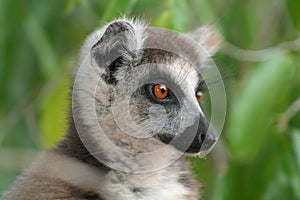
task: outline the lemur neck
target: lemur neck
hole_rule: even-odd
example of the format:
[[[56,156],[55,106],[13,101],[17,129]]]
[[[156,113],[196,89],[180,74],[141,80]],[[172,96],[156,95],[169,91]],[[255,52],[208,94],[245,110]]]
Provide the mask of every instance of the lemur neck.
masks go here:
[[[166,167],[157,171],[138,174],[121,172],[110,168],[103,164],[91,155],[89,151],[85,147],[80,138],[76,129],[73,118],[71,117],[67,134],[63,141],[58,145],[55,151],[68,157],[74,158],[82,162],[95,167],[107,175],[95,179],[105,181],[100,185],[108,185],[109,187],[100,188],[100,193],[109,199],[124,199],[123,196],[126,195],[130,199],[140,199],[141,195],[148,199],[160,199],[160,197],[165,197],[162,199],[182,199],[193,200],[198,198],[198,184],[190,171],[188,164],[181,158],[180,158],[169,166]],[[114,191],[118,191],[114,196]],[[155,193],[149,191],[151,191],[158,191]]]
[[[93,156],[90,153],[86,148],[82,142],[76,129],[73,117],[71,116],[69,120],[69,125],[67,133],[65,137],[59,144],[56,148],[55,151],[59,151],[58,152],[63,154],[77,159],[83,162],[88,164],[103,169],[101,170],[109,171],[110,169],[105,165],[100,162]]]

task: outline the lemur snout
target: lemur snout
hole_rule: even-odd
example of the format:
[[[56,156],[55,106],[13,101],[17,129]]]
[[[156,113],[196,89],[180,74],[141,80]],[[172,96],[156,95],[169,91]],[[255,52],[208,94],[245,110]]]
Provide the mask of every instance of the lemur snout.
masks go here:
[[[216,141],[216,138],[214,133],[208,129],[209,125],[205,118],[201,117],[198,124],[197,133],[192,143],[186,151],[188,153],[199,153],[200,151],[204,151],[209,150]]]
[[[204,117],[200,117],[200,120],[199,120],[191,126],[187,127],[185,131],[179,135],[175,137],[169,134],[160,135],[159,138],[164,143],[173,145],[175,148],[183,152],[192,154],[196,154],[200,152],[209,150],[214,145],[216,141],[216,137],[214,133],[214,132],[209,129],[209,124]]]

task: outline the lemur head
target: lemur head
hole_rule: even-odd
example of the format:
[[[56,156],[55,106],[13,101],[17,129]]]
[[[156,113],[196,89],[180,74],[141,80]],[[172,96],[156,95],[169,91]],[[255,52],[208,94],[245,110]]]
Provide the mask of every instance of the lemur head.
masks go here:
[[[216,141],[214,134],[208,129],[209,125],[200,107],[205,85],[205,81],[201,75],[206,63],[207,58],[213,53],[218,43],[214,34],[203,28],[191,35],[194,39],[165,30],[148,27],[140,22],[122,19],[112,22],[89,36],[82,49],[78,68],[75,73],[72,99],[73,115],[78,132],[84,144],[92,154],[106,164],[119,162],[118,166],[127,167],[132,171],[132,166],[128,167],[128,158],[137,163],[138,155],[152,152],[165,147],[170,152],[181,152],[193,154],[209,150]]]

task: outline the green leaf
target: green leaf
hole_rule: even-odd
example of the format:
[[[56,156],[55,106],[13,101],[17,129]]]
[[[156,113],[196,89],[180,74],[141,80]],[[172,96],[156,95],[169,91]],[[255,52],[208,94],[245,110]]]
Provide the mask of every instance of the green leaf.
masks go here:
[[[62,137],[65,133],[67,125],[67,115],[69,108],[69,104],[70,104],[68,96],[70,85],[70,81],[68,77],[57,85],[59,86],[55,88],[45,97],[41,109],[41,113],[40,126],[42,131],[41,140],[43,147],[50,147],[55,145]]]
[[[285,55],[266,62],[259,65],[249,76],[242,87],[242,89],[232,104],[231,109],[229,112],[227,137],[230,149],[234,159],[249,160],[253,159],[258,153],[265,138],[270,137],[270,125],[275,119],[271,117],[276,113],[276,110],[280,102],[286,95],[294,75],[297,65],[293,62],[292,57]]]
[[[288,13],[289,11],[290,16],[295,27],[295,28],[300,29],[300,11],[299,13],[300,7],[300,1],[298,0],[287,0],[286,2]]]
[[[57,58],[54,50],[52,45],[43,29],[39,23],[38,20],[35,15],[31,14],[33,15],[29,17],[24,25],[25,32],[28,39],[33,47],[38,58],[40,63],[41,70],[44,76],[44,77],[49,78],[49,76],[53,75],[56,71],[58,67],[57,63]]]
[[[17,174],[16,172],[10,172],[4,171],[0,171],[0,194],[1,196],[1,192],[6,190],[10,187],[8,186],[11,185]]]
[[[102,21],[107,22],[108,22],[116,18],[116,16],[120,16],[120,15],[124,14],[128,15],[132,10],[137,1],[138,0],[110,0],[108,4],[102,17]]]
[[[292,189],[293,189],[293,193],[296,197],[296,199],[300,199],[300,189],[299,191],[300,185],[300,130],[293,130],[292,133],[292,142],[294,154],[290,154],[290,157],[286,156],[288,158],[287,161],[291,166],[291,171],[290,176],[288,179]]]
[[[188,6],[186,1],[178,0],[171,0],[172,9],[174,14],[173,17],[173,25],[175,30],[180,31],[187,31],[189,26],[190,18],[190,14]]]
[[[298,165],[299,172],[300,174],[300,130],[296,129],[294,129],[291,134],[292,134],[292,136],[293,148],[296,160]]]
[[[173,11],[169,10],[167,10],[163,12],[152,22],[153,27],[154,26],[166,28],[172,29],[174,28],[173,23],[173,18],[174,14]]]
[[[77,6],[84,6],[89,2],[85,0],[67,0],[65,3],[65,8],[64,13],[67,14],[71,13],[76,7]]]
[[[165,10],[154,20],[152,24],[159,27],[167,28],[179,31],[187,31],[189,24],[190,18],[189,13],[189,9],[187,4],[186,1],[172,0],[168,0],[170,1],[167,1]]]

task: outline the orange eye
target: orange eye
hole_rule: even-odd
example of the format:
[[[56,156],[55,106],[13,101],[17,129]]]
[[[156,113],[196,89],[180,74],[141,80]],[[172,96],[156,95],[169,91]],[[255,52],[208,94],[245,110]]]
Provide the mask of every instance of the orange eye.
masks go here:
[[[196,97],[199,104],[202,100],[203,98],[203,93],[200,91],[199,91],[196,93]]]
[[[153,92],[155,97],[159,99],[165,99],[168,95],[169,91],[168,93],[168,87],[167,89],[166,85],[162,84],[156,84],[155,86],[154,84]]]

